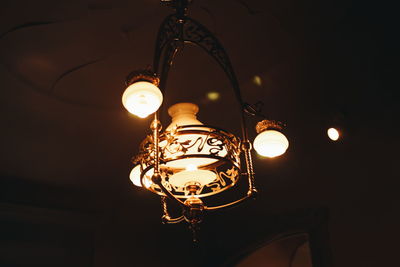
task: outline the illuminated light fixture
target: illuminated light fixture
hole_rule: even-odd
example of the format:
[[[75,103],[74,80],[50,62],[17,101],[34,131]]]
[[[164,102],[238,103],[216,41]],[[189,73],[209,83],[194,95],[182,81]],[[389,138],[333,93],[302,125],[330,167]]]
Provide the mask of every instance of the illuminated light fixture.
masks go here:
[[[145,118],[149,115],[157,111],[161,105],[163,100],[163,95],[158,87],[159,80],[155,74],[150,71],[143,70],[141,71],[136,71],[131,73],[129,79],[127,79],[127,84],[128,86],[124,92],[122,98],[122,102],[125,108],[131,113],[141,118]]]
[[[131,171],[129,177],[133,184],[139,187],[142,187],[141,178],[141,174],[143,170],[142,171],[141,165],[136,165]],[[150,187],[152,182],[151,181],[151,177],[153,174],[154,173],[150,172],[149,173],[145,175],[144,184],[146,188]]]
[[[327,131],[327,134],[329,138],[333,141],[337,141],[339,139],[340,135],[339,131],[337,129],[333,128],[329,128]]]
[[[134,71],[127,78],[127,88],[122,97],[123,106],[130,112],[143,118],[150,114],[155,113],[150,126],[151,132],[140,145],[139,152],[132,160],[134,167],[129,175],[132,183],[159,195],[161,199],[164,223],[176,223],[187,221],[193,232],[193,240],[196,241],[196,230],[205,213],[217,211],[236,206],[249,199],[254,199],[257,193],[251,153],[252,147],[247,131],[247,117],[261,117],[265,119],[257,124],[258,135],[254,143],[255,150],[265,156],[273,157],[284,153],[288,147],[288,141],[281,132],[282,124],[268,120],[262,115],[259,103],[251,105],[243,101],[239,85],[228,56],[221,44],[207,28],[187,16],[187,7],[191,0],[162,0],[161,2],[173,7],[176,12],[166,17],[159,28],[155,46],[153,69]],[[181,51],[187,42],[205,50],[209,56],[213,57],[222,68],[230,81],[239,107],[242,133],[239,137],[217,127],[204,124],[196,118],[200,108],[192,103],[177,103],[167,110],[172,119],[171,123],[163,129],[159,120],[159,108],[162,103],[169,71],[177,52]],[[247,194],[236,200],[228,200],[222,203],[215,203],[207,197],[223,193],[237,184],[244,177],[248,187]],[[167,201],[182,206],[182,214],[175,217],[169,215]]]
[[[286,137],[279,131],[283,129],[280,123],[268,120],[263,120],[256,125],[256,130],[258,134],[254,141],[254,149],[262,156],[272,158],[279,156],[285,153],[288,147],[289,147],[289,143]]]

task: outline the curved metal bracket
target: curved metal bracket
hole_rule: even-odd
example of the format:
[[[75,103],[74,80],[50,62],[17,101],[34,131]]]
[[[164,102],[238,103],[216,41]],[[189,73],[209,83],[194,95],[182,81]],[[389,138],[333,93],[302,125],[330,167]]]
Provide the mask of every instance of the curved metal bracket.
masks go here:
[[[154,71],[160,75],[161,83],[167,76],[167,72],[163,70],[171,66],[177,52],[182,47],[184,43],[191,43],[196,45],[206,51],[208,55],[214,58],[226,74],[230,81],[242,112],[244,105],[239,86],[236,76],[229,58],[224,48],[215,36],[204,26],[198,22],[188,17],[183,18],[179,18],[174,14],[166,17],[160,26],[157,37],[153,62]],[[161,73],[160,70],[160,60],[162,56],[164,56],[161,68]],[[159,88],[164,92],[166,88]],[[162,53],[166,49],[165,54]]]

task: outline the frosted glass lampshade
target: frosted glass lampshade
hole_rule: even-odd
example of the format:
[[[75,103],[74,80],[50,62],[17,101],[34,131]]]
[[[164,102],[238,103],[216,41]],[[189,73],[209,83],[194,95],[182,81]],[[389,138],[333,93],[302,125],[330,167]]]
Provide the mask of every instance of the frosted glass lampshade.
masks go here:
[[[286,137],[281,132],[274,130],[267,130],[258,134],[254,141],[254,147],[258,154],[262,156],[268,157],[272,158],[284,154],[288,147],[289,143]]]
[[[191,183],[195,183],[199,184],[203,186],[212,182],[216,179],[217,175],[213,172],[208,170],[201,170],[199,169],[194,165],[189,164],[186,168],[186,170],[181,171],[173,175],[169,178],[169,183],[175,186],[180,187],[184,187],[186,184]]]
[[[190,103],[177,103],[172,106],[168,109],[168,113],[171,117],[172,118],[172,122],[170,124],[166,129],[166,131],[170,131],[175,127],[179,126],[192,125],[203,125],[203,123],[198,120],[196,116],[199,110],[199,108],[196,104]]]
[[[142,187],[141,180],[140,182],[141,171],[141,167],[140,165],[136,165],[132,170],[129,177],[133,184],[139,187]],[[151,181],[151,177],[153,174],[153,168],[146,173],[146,174],[144,178],[144,183],[147,188],[151,186],[152,182]]]
[[[146,81],[139,81],[129,85],[123,94],[122,98],[122,102],[125,108],[131,113],[141,118],[144,118],[153,113],[156,112],[161,105],[163,100],[163,96],[161,92],[158,87],[151,83]]]
[[[140,162],[142,169],[149,169],[142,180],[144,186],[149,190],[160,195],[165,195],[164,189],[169,190],[176,198],[188,198],[193,192],[193,186],[197,186],[196,196],[201,197],[205,197],[217,194],[235,185],[240,177],[240,140],[232,134],[221,129],[204,124],[197,119],[196,115],[199,110],[197,105],[190,103],[177,103],[168,109],[168,113],[172,118],[172,122],[159,137],[159,153],[160,157],[159,168],[159,172],[162,186],[159,184],[151,183],[148,188],[146,184],[146,175],[151,182],[152,173],[156,167],[154,162],[153,139],[148,137],[141,143],[139,155],[135,158],[135,162]],[[140,169],[132,171],[131,179],[136,184],[140,184]]]

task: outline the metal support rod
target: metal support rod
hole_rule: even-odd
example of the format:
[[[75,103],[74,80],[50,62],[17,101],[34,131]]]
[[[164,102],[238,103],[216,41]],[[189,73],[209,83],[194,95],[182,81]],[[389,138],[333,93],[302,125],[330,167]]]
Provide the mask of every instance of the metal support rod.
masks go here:
[[[248,194],[258,193],[255,185],[254,171],[252,161],[252,157],[250,151],[251,150],[246,150],[245,153],[245,159],[247,163],[246,163],[248,170],[248,177],[249,189]]]
[[[161,126],[161,125],[158,119],[158,115],[156,111],[154,114],[154,118],[151,124],[150,128],[152,129],[153,133],[153,140],[154,148],[153,146],[154,156],[154,173],[155,175],[159,175],[160,171],[159,164],[159,133]]]
[[[246,164],[248,183],[249,187],[248,190],[248,194],[257,192],[257,190],[255,186],[254,172],[252,160],[251,155],[251,151],[250,153],[251,148],[251,144],[247,139],[247,142],[245,142],[242,144],[242,148],[244,155]]]
[[[257,191],[255,185],[254,172],[251,154],[251,151],[252,147],[250,142],[248,139],[248,135],[247,131],[245,113],[244,107],[243,105],[241,112],[241,117],[242,137],[243,139],[241,148],[244,154],[245,159],[247,176],[248,180],[248,195],[252,192],[256,193]]]

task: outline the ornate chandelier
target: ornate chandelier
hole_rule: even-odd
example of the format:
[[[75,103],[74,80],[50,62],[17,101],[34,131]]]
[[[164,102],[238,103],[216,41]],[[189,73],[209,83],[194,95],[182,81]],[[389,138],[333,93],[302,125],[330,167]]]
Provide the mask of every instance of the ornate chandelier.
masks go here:
[[[263,118],[256,126],[257,135],[252,146],[261,156],[274,157],[284,154],[289,144],[285,136],[281,133],[282,127],[281,123],[265,119],[256,105],[249,105],[243,101],[237,79],[227,54],[220,43],[207,28],[187,16],[188,0],[164,0],[160,1],[174,8],[175,12],[164,19],[158,31],[152,70],[141,70],[130,73],[127,78],[127,88],[122,97],[123,106],[131,113],[142,118],[154,113],[150,128],[152,132],[140,145],[139,152],[133,159],[134,166],[129,176],[133,183],[161,196],[163,211],[162,222],[167,223],[176,223],[187,221],[194,234],[194,240],[196,240],[195,232],[203,217],[204,213],[236,206],[244,201],[256,197],[256,191],[251,153],[252,145],[249,141],[246,125],[246,116],[257,116]],[[220,66],[229,78],[240,108],[242,134],[240,138],[222,129],[204,124],[197,119],[198,106],[192,103],[177,103],[167,110],[173,121],[163,130],[157,114],[165,93],[167,76],[175,56],[188,42],[205,50]],[[247,177],[248,191],[242,198],[215,206],[207,206],[202,200],[213,195],[220,194],[237,183],[241,177]],[[168,198],[182,207],[182,214],[174,218],[169,215],[167,204]]]

